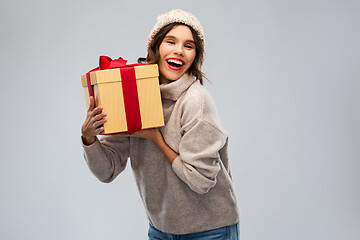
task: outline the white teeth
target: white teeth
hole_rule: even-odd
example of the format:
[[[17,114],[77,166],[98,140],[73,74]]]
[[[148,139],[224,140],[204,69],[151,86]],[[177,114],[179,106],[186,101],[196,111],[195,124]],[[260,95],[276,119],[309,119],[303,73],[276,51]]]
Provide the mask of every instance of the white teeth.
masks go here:
[[[171,62],[182,66],[183,64],[183,62],[173,59],[169,59],[168,62]]]

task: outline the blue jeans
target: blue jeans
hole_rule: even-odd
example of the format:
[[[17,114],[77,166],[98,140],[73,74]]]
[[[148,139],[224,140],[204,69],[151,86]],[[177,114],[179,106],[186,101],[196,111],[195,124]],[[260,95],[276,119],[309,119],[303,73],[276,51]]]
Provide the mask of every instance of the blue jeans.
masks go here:
[[[148,234],[149,240],[237,240],[240,238],[239,233],[239,223],[236,223],[236,224],[212,230],[201,232],[186,234],[181,234],[181,235],[166,233],[159,230],[154,227],[150,224],[149,225],[149,229]]]

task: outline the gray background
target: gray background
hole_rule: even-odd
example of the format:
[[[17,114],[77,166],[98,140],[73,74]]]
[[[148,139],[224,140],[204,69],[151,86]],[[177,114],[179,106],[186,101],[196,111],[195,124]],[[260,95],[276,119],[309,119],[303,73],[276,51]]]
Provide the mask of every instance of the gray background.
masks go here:
[[[242,212],[241,235],[243,240],[274,239],[280,240],[299,239],[356,240],[360,234],[359,142],[360,18],[360,0],[300,0],[194,1],[132,1],[6,1],[2,0],[0,6],[1,31],[0,46],[1,89],[0,192],[0,238],[5,240],[16,239],[146,239],[148,224],[130,167],[111,184],[100,183],[89,171],[83,157],[80,142],[80,127],[85,117],[85,103],[79,76],[97,65],[99,55],[122,56],[134,64],[138,56],[145,56],[146,40],[158,14],[177,8],[181,8],[194,14],[201,20],[206,34],[206,56],[203,70],[211,81],[205,83],[215,100],[223,124],[230,134],[231,166]]]

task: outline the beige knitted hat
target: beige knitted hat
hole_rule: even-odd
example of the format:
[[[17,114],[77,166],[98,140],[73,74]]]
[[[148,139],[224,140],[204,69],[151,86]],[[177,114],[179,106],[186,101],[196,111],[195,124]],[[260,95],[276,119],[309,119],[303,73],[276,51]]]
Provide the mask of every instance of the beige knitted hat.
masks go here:
[[[158,32],[164,27],[169,24],[176,22],[182,23],[187,25],[193,28],[198,35],[200,39],[203,46],[204,48],[205,42],[205,38],[202,26],[201,26],[200,22],[196,17],[189,13],[179,9],[175,9],[177,10],[172,10],[166,13],[162,14],[157,17],[157,21],[156,23],[153,27],[149,35],[147,44],[147,48],[148,48],[153,39]]]

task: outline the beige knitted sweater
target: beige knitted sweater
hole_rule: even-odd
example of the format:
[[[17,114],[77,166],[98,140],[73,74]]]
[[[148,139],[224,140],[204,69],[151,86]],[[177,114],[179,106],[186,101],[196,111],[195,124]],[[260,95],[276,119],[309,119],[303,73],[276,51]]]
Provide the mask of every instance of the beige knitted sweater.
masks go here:
[[[195,78],[185,75],[179,80],[160,86],[162,96],[165,124],[160,130],[167,144],[179,155],[171,165],[164,155],[152,141],[146,139],[125,137],[116,135],[104,136],[89,146],[83,145],[86,162],[95,176],[102,182],[111,182],[125,169],[129,157],[136,182],[150,222],[153,226],[162,231],[174,234],[184,234],[214,229],[234,224],[239,221],[240,213],[229,167],[227,148],[228,135],[222,128],[218,118],[215,106],[208,92]]]

